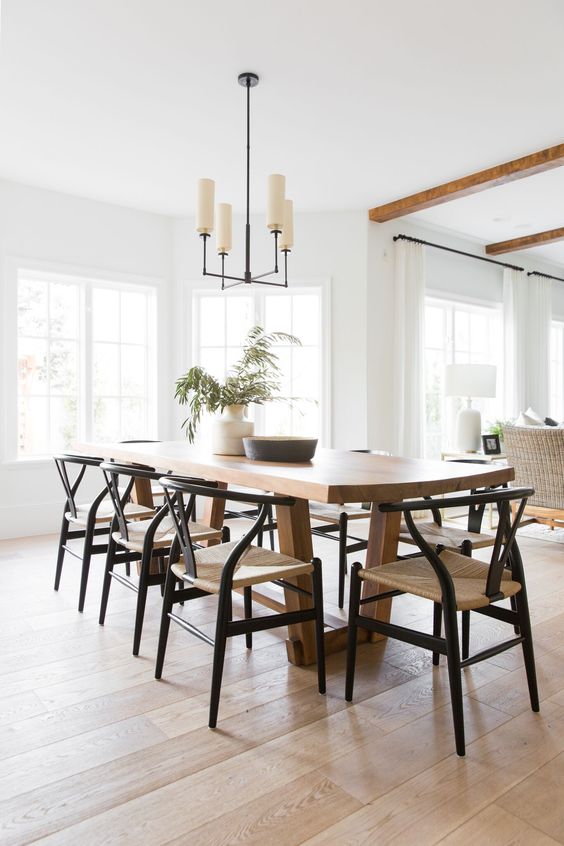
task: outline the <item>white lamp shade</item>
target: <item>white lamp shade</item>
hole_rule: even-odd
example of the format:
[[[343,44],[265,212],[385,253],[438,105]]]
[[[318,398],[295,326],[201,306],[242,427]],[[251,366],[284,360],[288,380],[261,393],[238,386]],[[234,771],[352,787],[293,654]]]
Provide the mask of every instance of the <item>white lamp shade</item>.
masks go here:
[[[217,223],[216,248],[218,253],[229,253],[232,246],[232,208],[231,204],[223,203],[217,204]]]
[[[284,218],[282,232],[280,238],[280,250],[288,250],[292,248],[294,243],[293,205],[293,201],[286,199],[284,206]]]
[[[214,227],[214,208],[215,182],[211,179],[199,179],[197,191],[197,215],[196,228],[199,233],[204,234],[208,234],[212,232]]]
[[[268,178],[267,211],[267,227],[272,230],[276,230],[281,231],[284,223],[285,177],[279,174],[271,174]]]
[[[463,397],[496,397],[496,367],[492,365],[472,364],[452,364],[445,367],[445,395]]]

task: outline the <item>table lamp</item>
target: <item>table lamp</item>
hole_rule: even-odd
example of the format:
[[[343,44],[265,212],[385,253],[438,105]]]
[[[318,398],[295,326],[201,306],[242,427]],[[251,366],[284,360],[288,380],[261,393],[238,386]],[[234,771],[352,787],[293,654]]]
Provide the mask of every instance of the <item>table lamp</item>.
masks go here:
[[[471,407],[471,397],[496,397],[496,367],[492,365],[472,364],[452,364],[445,367],[445,396],[467,397],[467,406],[459,410],[457,418],[456,431],[456,448],[463,452],[478,452],[481,446],[481,415],[479,410]]]

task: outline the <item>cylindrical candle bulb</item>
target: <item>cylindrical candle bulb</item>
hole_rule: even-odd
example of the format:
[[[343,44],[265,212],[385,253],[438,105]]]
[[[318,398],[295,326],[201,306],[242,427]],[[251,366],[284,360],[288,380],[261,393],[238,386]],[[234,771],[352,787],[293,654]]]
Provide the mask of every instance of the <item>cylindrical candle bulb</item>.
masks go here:
[[[214,210],[215,182],[211,179],[204,178],[198,180],[197,198],[197,211],[196,228],[198,233],[203,234],[209,234],[213,231],[214,225]]]
[[[218,254],[227,253],[231,250],[232,244],[232,208],[231,204],[223,203],[217,204],[217,225],[216,246]]]
[[[293,208],[293,200],[286,199],[284,203],[284,217],[282,230],[279,243],[281,250],[289,250],[293,247],[294,241]]]
[[[284,222],[285,176],[278,174],[271,174],[268,178],[267,217],[267,227],[271,230],[281,230]]]

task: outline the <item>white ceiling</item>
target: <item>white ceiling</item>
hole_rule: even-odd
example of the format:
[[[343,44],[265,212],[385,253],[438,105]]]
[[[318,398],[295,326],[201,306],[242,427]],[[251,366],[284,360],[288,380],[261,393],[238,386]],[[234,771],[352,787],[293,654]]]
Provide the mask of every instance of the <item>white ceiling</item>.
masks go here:
[[[194,185],[198,176],[213,176],[218,182],[218,198],[242,207],[244,183],[244,91],[235,83],[239,71],[259,72],[261,83],[253,92],[253,208],[264,208],[263,188],[268,172],[286,173],[288,193],[302,210],[367,208],[468,173],[564,141],[564,112],[562,104],[564,5],[560,0],[475,0],[471,4],[446,0],[287,0],[283,4],[268,0],[44,0],[3,0],[0,46],[0,177],[168,214],[186,214],[194,210]],[[558,170],[424,212],[418,218],[490,241],[564,224],[564,170]],[[564,248],[542,247],[543,256],[556,251],[564,262]]]

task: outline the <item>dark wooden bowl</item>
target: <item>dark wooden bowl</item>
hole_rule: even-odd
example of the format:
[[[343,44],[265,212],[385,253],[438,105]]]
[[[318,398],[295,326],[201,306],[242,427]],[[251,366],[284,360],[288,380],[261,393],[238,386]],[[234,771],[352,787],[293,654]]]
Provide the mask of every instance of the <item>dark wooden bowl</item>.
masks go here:
[[[248,459],[259,461],[294,462],[303,462],[310,461],[314,456],[318,440],[314,438],[280,436],[280,437],[253,437],[243,437],[244,452]]]

